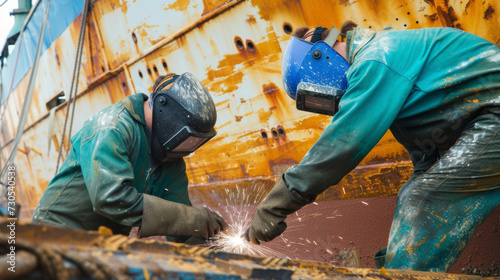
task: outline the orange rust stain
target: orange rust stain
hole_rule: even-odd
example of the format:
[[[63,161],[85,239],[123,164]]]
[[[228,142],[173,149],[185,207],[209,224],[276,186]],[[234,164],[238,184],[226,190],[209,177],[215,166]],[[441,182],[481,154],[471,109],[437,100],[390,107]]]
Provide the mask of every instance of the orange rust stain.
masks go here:
[[[251,0],[251,5],[258,8],[258,13],[261,18],[267,19],[272,18],[272,15],[277,13],[280,14],[285,10],[296,11],[296,10],[301,11],[303,6],[301,5],[302,1],[280,1],[258,0]]]
[[[142,37],[146,37],[148,34],[146,30],[146,29],[141,27],[140,29],[139,27],[139,35]]]
[[[284,115],[288,106],[287,107],[286,102],[289,101],[284,98],[287,98],[286,94],[282,93],[280,89],[277,85],[272,82],[268,84],[263,84],[262,88],[263,90],[264,95],[269,102],[271,106],[269,111],[274,111],[277,115],[278,118],[283,120],[286,119]]]
[[[54,147],[57,153],[58,151],[59,153],[59,142],[57,137],[55,133],[52,137]]]
[[[70,32],[74,46],[77,46],[79,39],[82,20],[82,14],[81,14],[77,16],[77,17],[69,26]]]
[[[43,112],[42,110],[41,103],[40,101],[44,99],[41,99],[39,93],[44,91],[43,90],[41,83],[36,83],[33,92],[32,99],[32,103],[29,114],[30,119],[31,123],[35,122],[39,117],[47,112],[46,110],[46,106],[43,106]]]
[[[207,80],[201,82],[206,85],[208,89],[219,94],[232,92],[238,88],[237,85],[241,83],[244,75],[243,71],[250,67],[257,67],[261,70],[268,63],[276,61],[279,57],[279,47],[274,40],[267,40],[256,45],[253,51],[248,49],[246,46],[242,49],[235,48],[239,52],[234,54],[228,54],[224,55],[224,59],[220,60],[217,66],[217,70],[210,67],[206,70],[207,76]],[[234,70],[237,65],[242,66],[238,72]],[[268,60],[264,63],[261,63],[264,57]],[[217,81],[218,78],[224,78],[224,81]],[[280,72],[277,68],[274,72]],[[266,69],[267,72],[273,72]]]
[[[341,5],[347,6],[350,5],[350,1],[348,0],[340,0],[339,3]]]
[[[265,110],[264,108],[260,108],[262,109],[259,109],[257,113],[258,113],[260,123],[268,123],[269,120],[272,114],[272,110]]]
[[[487,20],[491,19],[493,17],[492,15],[494,12],[494,10],[491,4],[490,3],[484,14],[484,17],[483,18]]]
[[[93,16],[89,16],[88,20],[87,35],[88,40],[85,42],[89,45],[86,49],[90,50],[90,54],[86,54],[90,57],[92,68],[91,74],[93,75],[89,78],[89,82],[94,80],[97,77],[105,72],[106,68],[103,51],[102,50],[102,44],[98,36],[98,31],[96,27]]]
[[[215,82],[210,82],[211,80],[213,81],[215,77],[223,77],[218,73],[224,73],[229,69],[222,69],[218,70],[210,70],[207,72],[208,80],[210,80],[201,82],[206,86],[208,90],[216,95],[219,95],[225,93],[229,93],[235,91],[240,87],[238,85],[242,83],[244,75],[242,72],[237,72],[235,71],[228,75],[222,80]]]
[[[255,24],[257,22],[254,16],[250,14],[246,20],[247,23],[250,24]]]
[[[295,122],[294,123],[294,127],[302,129],[307,129],[312,134],[313,130],[318,130],[318,129],[322,130],[318,133],[322,133],[324,125],[331,123],[331,117],[324,115],[319,115],[311,114],[311,116],[306,118],[301,119]]]
[[[226,104],[229,106],[229,100],[223,100],[223,101],[215,103],[215,105],[217,108],[221,107]]]
[[[145,23],[144,23],[141,25],[136,27],[136,28],[138,31],[136,34],[140,35],[141,38],[146,38],[148,37],[148,33],[147,31],[148,29],[158,27],[158,25],[149,25]],[[149,39],[149,40],[153,45],[156,41],[157,40],[153,40]]]
[[[203,0],[204,9],[203,11],[203,15],[204,15],[227,2],[228,1],[222,0]]]
[[[100,14],[106,14],[111,12],[118,8],[120,8],[123,14],[126,14],[128,10],[128,6],[127,5],[128,1],[124,0],[109,0],[107,1],[94,1],[94,9],[90,9],[92,10],[96,10],[100,12]]]
[[[103,34],[101,39],[103,40],[102,44],[106,45],[105,54],[110,68],[113,69],[118,67],[137,53],[132,49],[128,47],[132,40],[131,35],[127,30],[132,30],[132,28],[126,24],[124,16],[120,18],[118,15],[116,24],[121,26],[120,32],[127,32],[128,36],[126,40],[114,41],[108,41],[111,39]],[[93,1],[93,8],[89,11],[98,11],[95,15],[98,22],[97,26],[100,26],[104,24],[109,24],[109,21],[103,20],[104,15],[112,14],[113,10],[120,9],[122,14],[125,15],[127,11],[127,2],[119,0],[112,0],[108,1]],[[76,36],[78,36],[78,32],[76,32]],[[115,15],[120,14],[120,13],[115,13]]]
[[[271,83],[263,85],[263,91],[264,93],[269,95],[274,94],[278,92],[279,92],[279,88],[275,84],[271,82]]]
[[[112,105],[113,104],[121,100],[130,94],[128,87],[124,86],[124,83],[126,86],[126,79],[124,71],[121,71],[118,75],[106,81],[99,86],[104,87],[104,91],[108,93],[110,97],[111,101]]]
[[[128,10],[127,1],[125,0],[121,0],[119,3],[118,1],[119,5],[119,6],[123,14],[126,14]],[[122,3],[124,4],[121,4]]]
[[[425,17],[427,17],[430,21],[434,21],[438,20],[438,18],[437,13],[436,13],[429,15],[425,15]]]
[[[38,176],[37,182],[38,186],[40,189],[42,193],[43,193],[43,192],[46,188],[50,182],[51,181],[43,178],[44,177]]]
[[[183,12],[184,11],[187,9],[190,3],[190,1],[182,0],[178,0],[164,8],[164,10],[170,10],[172,9]]]
[[[453,27],[453,22],[448,13],[446,10],[439,6],[437,8],[437,12],[442,25],[445,26],[449,27]]]

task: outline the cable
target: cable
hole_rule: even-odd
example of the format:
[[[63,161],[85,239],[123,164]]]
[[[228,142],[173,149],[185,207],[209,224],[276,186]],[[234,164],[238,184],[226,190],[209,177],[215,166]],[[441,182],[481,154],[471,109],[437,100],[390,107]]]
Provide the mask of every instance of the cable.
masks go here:
[[[79,39],[82,43],[80,47],[80,58],[78,62],[79,65],[81,65],[81,56],[83,48],[84,36],[85,34],[87,17],[89,4],[89,0],[85,0],[84,9],[83,15],[84,19],[82,19],[82,26],[80,32],[80,37]],[[70,121],[70,126],[68,134],[71,136],[72,129],[73,123],[74,115],[76,104],[76,95],[78,86],[77,82],[75,89],[75,99],[73,103],[71,120]],[[75,77],[79,77],[80,69],[82,67],[78,67],[78,71]],[[67,150],[67,154],[68,154],[70,147],[70,145],[68,145]]]
[[[75,57],[75,61],[72,80],[67,106],[65,120],[61,140],[59,144],[59,151],[58,158],[56,166],[55,175],[58,173],[63,149],[63,145],[65,138],[66,130],[69,114],[70,109],[72,110],[72,114],[70,123],[69,134],[69,138],[71,137],[71,131],[73,122],[74,114],[74,109],[76,105],[76,101],[78,84],[78,78],[80,70],[83,45],[87,19],[89,0],[85,0],[82,15],[82,20],[77,48],[77,52]],[[67,155],[70,148],[70,138],[68,140],[68,144],[66,154]]]
[[[5,0],[1,5],[0,3],[0,7],[1,7],[9,0]]]

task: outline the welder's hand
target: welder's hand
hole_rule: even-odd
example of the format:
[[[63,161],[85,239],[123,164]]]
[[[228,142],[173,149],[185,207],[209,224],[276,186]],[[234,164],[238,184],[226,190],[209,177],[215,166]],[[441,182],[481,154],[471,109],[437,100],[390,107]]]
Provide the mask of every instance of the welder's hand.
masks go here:
[[[229,227],[221,216],[205,207],[195,207],[165,200],[159,197],[143,194],[144,199],[143,214],[141,226],[139,233],[139,237],[144,237],[157,235],[180,236],[187,236],[200,237],[208,239],[223,230]]]
[[[244,236],[247,240],[258,245],[262,241],[267,242],[272,240],[283,232],[284,232],[287,226],[285,220],[288,215],[293,213],[307,204],[313,202],[315,199],[308,199],[302,196],[293,190],[289,190],[282,177],[276,182],[276,183],[262,204],[257,210],[251,226],[245,231]]]

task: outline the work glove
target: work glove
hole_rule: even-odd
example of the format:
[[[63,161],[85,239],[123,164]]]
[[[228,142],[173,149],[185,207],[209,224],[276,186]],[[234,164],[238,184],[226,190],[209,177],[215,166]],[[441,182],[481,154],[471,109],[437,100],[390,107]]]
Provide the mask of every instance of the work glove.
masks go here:
[[[258,245],[262,241],[267,242],[272,240],[283,232],[284,232],[287,226],[284,221],[288,215],[293,213],[307,204],[313,202],[315,198],[306,198],[295,191],[288,188],[282,176],[276,183],[256,212],[251,226],[245,231],[244,236],[247,240]]]
[[[222,217],[205,207],[194,207],[170,201],[151,195],[143,194],[143,213],[141,226],[139,232],[139,237],[144,237],[160,235],[175,236],[181,236],[200,237],[206,239],[210,238],[224,229],[229,227]]]

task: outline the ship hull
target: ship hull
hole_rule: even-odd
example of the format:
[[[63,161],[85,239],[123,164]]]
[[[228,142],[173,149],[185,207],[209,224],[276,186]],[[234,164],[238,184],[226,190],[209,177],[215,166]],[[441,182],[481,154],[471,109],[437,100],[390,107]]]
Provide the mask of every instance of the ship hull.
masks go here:
[[[494,14],[500,12],[500,2],[491,0],[462,2],[458,1],[271,1],[258,0],[148,1],[98,0],[92,2],[87,16],[75,110],[71,135],[80,129],[85,121],[100,110],[132,94],[149,92],[157,76],[173,72],[192,72],[211,92],[219,116],[216,124],[217,136],[186,159],[190,195],[194,204],[219,207],[227,190],[250,188],[262,183],[266,192],[275,180],[290,167],[298,163],[331,121],[330,117],[298,111],[294,102],[286,95],[281,82],[281,60],[291,32],[300,26],[339,25],[348,18],[362,26],[376,31],[391,26],[398,30],[445,26],[463,29],[495,43],[500,39],[500,18]],[[55,117],[50,117],[51,102],[63,93],[67,96],[70,91],[82,17],[81,12],[83,4],[81,0],[68,2],[65,10],[51,10],[49,27],[41,57],[27,121],[19,147],[13,151],[20,113],[31,73],[33,40],[36,36],[36,24],[18,39],[18,56],[15,52],[9,57],[7,70],[2,71],[2,117],[1,160],[3,166],[11,153],[16,153],[17,202],[22,205],[21,218],[29,221],[42,194],[56,171],[59,155],[63,160],[67,156],[70,134],[63,135],[68,106],[67,101],[53,108]],[[388,132],[358,167],[346,176],[340,184],[331,187],[318,197],[317,203],[323,204],[322,215],[353,203],[351,220],[356,220],[357,227],[349,222],[352,232],[364,231],[363,226],[373,218],[363,214],[363,199],[369,199],[369,204],[380,205],[372,212],[383,216],[383,221],[373,225],[378,240],[384,240],[383,233],[388,234],[398,188],[411,176],[412,166],[406,151]],[[327,230],[314,233],[315,238],[327,240],[335,233],[336,224],[326,219],[318,221],[332,226]],[[41,17],[43,5],[38,2],[27,25]],[[373,245],[369,250],[359,245],[367,265],[374,265],[368,259],[374,252]],[[477,259],[476,265],[500,262],[500,255],[492,253],[488,262]],[[499,213],[495,211],[496,218],[487,230],[488,234],[497,233]],[[497,241],[490,249],[500,252]],[[383,241],[376,241],[377,247],[383,247]],[[363,242],[354,241],[355,247]]]

